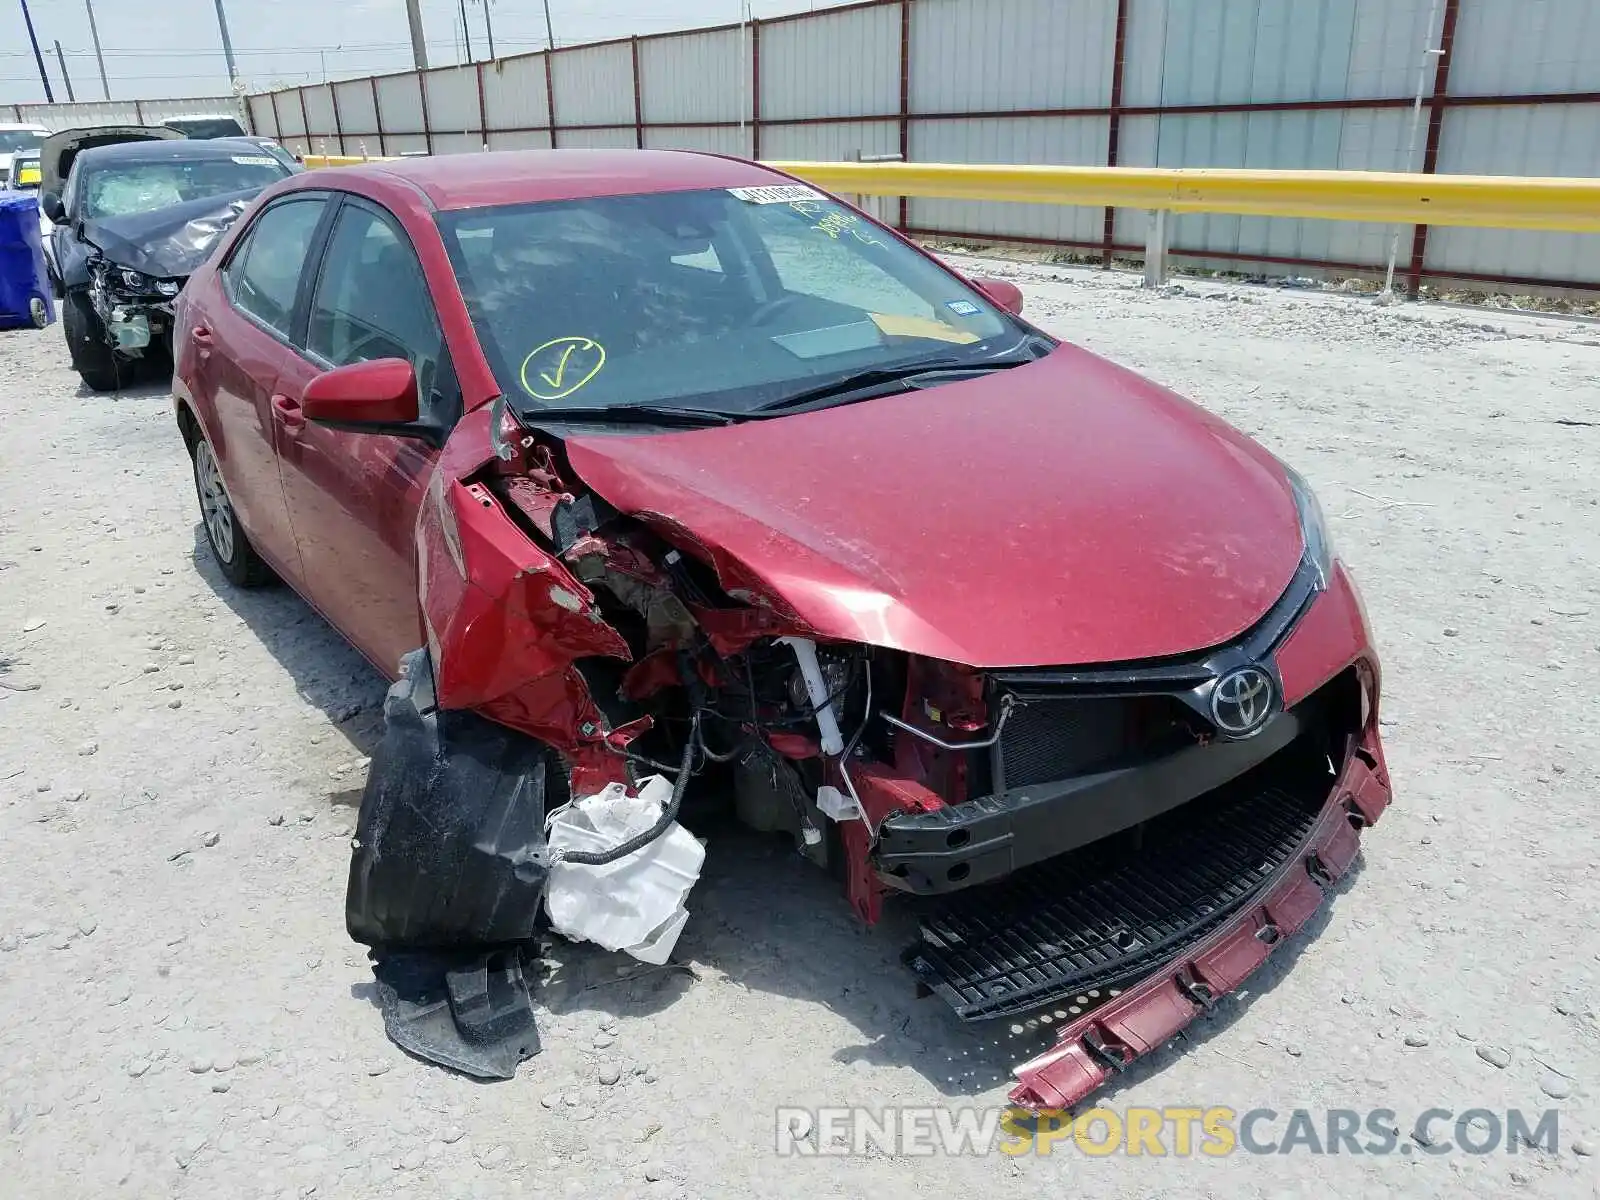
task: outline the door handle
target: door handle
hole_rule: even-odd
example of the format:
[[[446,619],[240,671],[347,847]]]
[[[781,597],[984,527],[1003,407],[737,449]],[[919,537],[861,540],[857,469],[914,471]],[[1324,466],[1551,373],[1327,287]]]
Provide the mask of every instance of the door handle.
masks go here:
[[[210,346],[214,340],[212,333],[209,328],[203,325],[196,325],[191,331],[191,338],[194,343],[203,346]]]
[[[274,394],[271,398],[272,407],[279,422],[289,431],[296,431],[304,427],[305,422],[300,403],[293,398],[282,394]]]

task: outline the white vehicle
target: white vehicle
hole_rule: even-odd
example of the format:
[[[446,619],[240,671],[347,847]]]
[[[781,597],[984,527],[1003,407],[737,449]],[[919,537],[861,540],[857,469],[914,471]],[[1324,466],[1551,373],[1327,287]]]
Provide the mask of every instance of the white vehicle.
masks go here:
[[[0,123],[0,186],[6,186],[10,182],[13,160],[17,152],[23,150],[38,150],[51,132],[40,126],[32,124]]]
[[[247,131],[236,116],[225,114],[204,114],[165,119],[161,123],[164,127],[173,129],[190,139],[210,139],[247,136]]]

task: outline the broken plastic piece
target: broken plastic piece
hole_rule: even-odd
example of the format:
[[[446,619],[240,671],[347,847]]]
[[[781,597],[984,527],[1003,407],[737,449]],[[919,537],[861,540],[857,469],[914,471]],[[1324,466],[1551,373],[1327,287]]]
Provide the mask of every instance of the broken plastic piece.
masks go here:
[[[793,649],[810,702],[814,710],[824,752],[837,758],[843,752],[844,744],[832,703],[829,688],[818,659],[815,643],[809,639],[797,637],[785,637],[777,640]]]
[[[406,1052],[480,1079],[513,1079],[518,1065],[541,1050],[522,947],[514,946],[483,952],[454,955],[403,952],[380,957],[373,967],[387,1035]]]
[[[862,812],[858,804],[853,800],[844,796],[837,787],[823,786],[817,790],[817,808],[830,819],[835,821],[858,820],[862,818]]]
[[[687,920],[686,897],[699,876],[704,859],[704,847],[676,821],[656,840],[615,862],[596,866],[562,862],[562,851],[605,851],[649,830],[659,820],[673,789],[663,777],[654,776],[641,783],[638,795],[631,795],[617,783],[552,814],[548,834],[552,859],[546,903],[553,930],[575,941],[591,941],[610,951],[623,951],[643,961],[660,965],[667,961]]]

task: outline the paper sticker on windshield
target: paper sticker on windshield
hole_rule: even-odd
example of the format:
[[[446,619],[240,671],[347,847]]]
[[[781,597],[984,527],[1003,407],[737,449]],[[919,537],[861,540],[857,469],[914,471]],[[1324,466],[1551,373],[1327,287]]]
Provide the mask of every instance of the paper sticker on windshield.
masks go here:
[[[802,185],[772,185],[753,187],[728,189],[730,194],[749,203],[765,205],[819,199],[819,193],[811,187]]]
[[[946,303],[946,307],[959,316],[979,316],[982,310],[974,303],[964,300],[953,300]]]
[[[554,338],[534,349],[523,361],[520,374],[520,382],[529,395],[541,400],[551,401],[563,399],[588,384],[603,368],[606,356],[604,348],[592,339],[580,336]]]
[[[264,155],[238,155],[232,156],[232,162],[239,165],[254,166],[274,166],[278,163],[273,157]]]
[[[964,345],[982,340],[978,335],[967,330],[959,329],[934,319],[905,315],[868,312],[868,316],[884,335],[919,338]]]

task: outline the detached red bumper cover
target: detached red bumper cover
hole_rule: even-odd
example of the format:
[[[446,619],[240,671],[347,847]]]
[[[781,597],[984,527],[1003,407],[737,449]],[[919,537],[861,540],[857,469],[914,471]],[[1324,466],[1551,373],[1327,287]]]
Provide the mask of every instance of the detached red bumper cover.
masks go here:
[[[1165,1043],[1255,971],[1284,939],[1300,930],[1323,902],[1324,890],[1347,871],[1359,850],[1359,828],[1376,820],[1390,802],[1389,784],[1359,748],[1350,759],[1302,853],[1286,865],[1267,889],[1263,899],[1244,910],[1192,954],[1185,955],[1099,1009],[1064,1027],[1053,1050],[1014,1069],[1019,1082],[1009,1095],[1015,1104],[1034,1109],[1071,1108],[1103,1085],[1116,1072]]]
[[[1343,767],[1309,833],[1254,899],[1211,936],[1120,993],[1061,1027],[1054,1049],[1013,1069],[1018,1081],[1009,1096],[1014,1103],[1029,1109],[1070,1109],[1100,1088],[1112,1075],[1164,1044],[1252,974],[1284,939],[1302,929],[1324,901],[1325,890],[1347,872],[1359,851],[1360,831],[1377,820],[1392,801],[1390,782],[1377,731],[1378,673],[1358,593],[1343,568],[1336,568],[1328,587],[1277,653],[1287,703],[1294,703],[1354,663],[1367,679],[1369,703],[1362,730],[1349,740]]]

